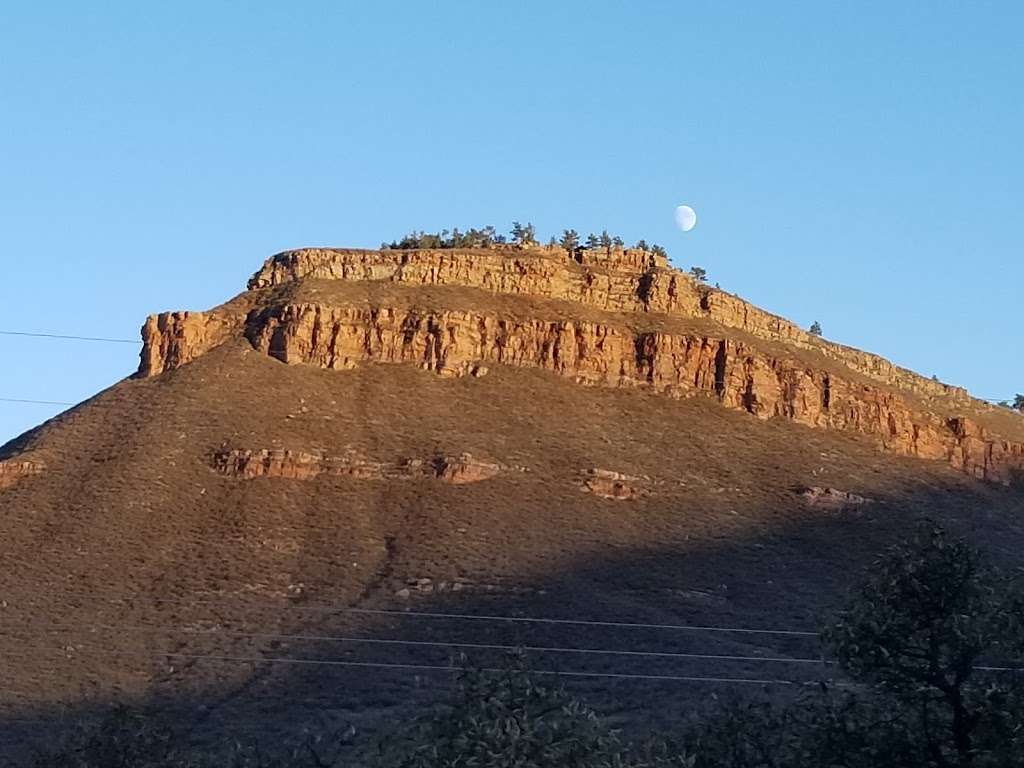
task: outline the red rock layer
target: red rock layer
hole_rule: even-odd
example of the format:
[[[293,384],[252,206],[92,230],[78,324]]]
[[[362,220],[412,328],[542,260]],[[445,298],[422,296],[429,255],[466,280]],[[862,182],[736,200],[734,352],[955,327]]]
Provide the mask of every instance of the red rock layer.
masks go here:
[[[1007,482],[1024,464],[1024,444],[997,440],[966,418],[946,420],[913,407],[901,394],[883,387],[845,379],[795,360],[770,355],[749,344],[717,336],[640,331],[585,321],[510,320],[470,312],[428,312],[305,304],[283,306],[266,312],[248,328],[252,345],[283,362],[346,370],[365,362],[412,363],[447,376],[484,375],[488,363],[545,369],[583,384],[623,387],[645,387],[670,396],[713,395],[727,407],[744,410],[761,419],[782,418],[810,426],[831,428],[875,436],[887,450],[918,457],[944,460],[977,477]]]
[[[570,256],[559,248],[501,248],[469,250],[379,251],[310,249],[284,253],[270,259],[249,283],[251,290],[267,291],[305,278],[468,286],[497,293],[528,295],[568,301],[618,313],[657,313],[716,321],[719,331],[680,333],[634,330],[612,313],[607,323],[579,320],[509,319],[484,311],[426,311],[357,305],[281,304],[253,293],[243,303],[246,309],[167,313],[146,320],[140,376],[156,375],[184,364],[243,331],[255,347],[284,362],[344,370],[366,362],[409,362],[445,376],[486,375],[490,363],[541,368],[584,384],[648,388],[671,396],[712,395],[727,407],[741,409],[763,419],[776,418],[874,436],[888,451],[947,462],[974,476],[1005,482],[1024,467],[1024,444],[1002,439],[966,417],[947,418],[933,413],[927,402],[942,402],[945,414],[982,407],[962,390],[929,380],[873,355],[817,339],[782,318],[763,311],[731,295],[696,282],[646,252],[635,250],[587,251]],[[814,350],[843,365],[815,366],[774,351],[779,345],[757,345],[758,338]]]
[[[226,449],[214,453],[211,463],[214,469],[224,475],[240,479],[252,479],[260,477],[271,477],[306,480],[322,475],[344,476],[365,479],[407,479],[417,477],[432,477],[451,484],[466,484],[488,479],[513,468],[497,463],[480,460],[467,453],[456,456],[438,456],[427,460],[414,458],[392,463],[369,460],[355,452],[349,452],[340,456],[329,456],[321,452],[309,452],[279,449],[248,450]]]
[[[0,490],[12,487],[24,478],[39,474],[44,470],[44,466],[41,462],[23,460],[17,461],[0,461]]]
[[[759,337],[817,351],[883,383],[924,395],[969,399],[964,390],[937,382],[895,365],[880,356],[822,340],[783,318],[760,309],[736,296],[695,281],[685,273],[668,268],[664,260],[640,250],[585,251],[571,259],[560,247],[521,249],[510,247],[468,250],[371,251],[346,249],[303,249],[282,253],[269,259],[249,282],[249,289],[268,288],[307,278],[353,281],[386,281],[416,285],[463,285],[504,294],[520,294],[565,300],[616,312],[655,312],[690,318],[705,318]]]

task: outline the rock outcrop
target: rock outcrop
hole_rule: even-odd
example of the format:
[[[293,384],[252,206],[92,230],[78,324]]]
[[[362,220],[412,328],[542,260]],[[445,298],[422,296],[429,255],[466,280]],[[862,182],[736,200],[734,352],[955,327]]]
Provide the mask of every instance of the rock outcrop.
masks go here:
[[[802,488],[799,492],[804,501],[809,507],[836,510],[841,510],[870,504],[873,500],[850,492],[828,487],[815,487]]]
[[[25,478],[40,474],[44,471],[45,467],[41,462],[29,460],[11,460],[9,461],[0,461],[0,490],[12,487],[20,481]]]
[[[254,347],[288,364],[307,364],[329,369],[350,369],[363,362],[412,363],[446,376],[478,375],[489,363],[545,369],[583,384],[619,387],[644,387],[675,397],[703,394],[717,398],[724,406],[745,411],[761,419],[782,418],[810,426],[837,429],[874,436],[886,450],[914,457],[945,460],[976,477],[1005,482],[1024,465],[1024,444],[998,440],[967,418],[948,420],[914,406],[899,391],[812,367],[798,360],[769,354],[749,343],[705,335],[634,331],[628,328],[582,321],[508,320],[491,315],[462,312],[435,313],[379,308],[288,305],[263,313],[247,332]]]
[[[223,449],[214,453],[210,464],[219,474],[239,479],[251,479],[265,477],[307,480],[323,475],[351,477],[361,479],[410,479],[419,477],[432,478],[456,485],[478,482],[494,477],[504,471],[523,471],[519,468],[478,459],[467,453],[454,456],[436,456],[425,459],[411,458],[395,462],[372,461],[354,450],[338,456],[331,456],[319,451],[310,452],[281,449],[244,450],[240,449]]]
[[[770,340],[814,350],[880,382],[925,395],[967,398],[967,391],[932,380],[894,365],[880,356],[821,340],[784,318],[765,311],[729,293],[700,283],[646,252],[633,249],[589,252],[572,259],[560,248],[505,248],[462,250],[373,251],[345,249],[304,249],[285,252],[270,258],[249,282],[250,290],[278,286],[307,278],[353,281],[386,281],[416,285],[462,285],[498,293],[530,295],[579,303],[609,311],[655,313],[710,320]]]
[[[648,495],[651,479],[647,477],[636,476],[605,469],[593,468],[581,473],[579,485],[580,489],[606,499],[615,500],[634,500]]]
[[[539,368],[587,385],[643,388],[672,397],[706,396],[761,419],[777,418],[871,436],[886,450],[913,457],[942,460],[973,476],[1006,483],[1024,468],[1024,442],[997,435],[976,416],[987,407],[962,391],[903,370],[880,357],[817,339],[786,320],[695,281],[646,252],[637,250],[583,251],[571,257],[559,248],[495,248],[469,250],[375,251],[310,249],[283,253],[270,259],[248,284],[256,299],[205,313],[166,313],[146,322],[140,375],[154,375],[180,366],[230,338],[245,336],[255,349],[283,362],[343,371],[367,363],[411,363],[446,377],[483,376],[495,365]],[[400,284],[407,301],[332,299],[314,290],[302,300],[298,289],[307,280]],[[342,458],[248,458],[242,474],[269,461],[267,473],[355,473],[368,470],[349,467]],[[480,290],[480,308],[439,308],[447,288]],[[487,293],[537,298],[510,312],[487,306]],[[417,286],[435,287],[429,310],[414,299]]]
[[[181,366],[205,353],[227,340],[238,325],[230,315],[201,312],[182,311],[149,316],[142,329],[143,348],[140,357],[139,375],[145,377],[152,376]]]

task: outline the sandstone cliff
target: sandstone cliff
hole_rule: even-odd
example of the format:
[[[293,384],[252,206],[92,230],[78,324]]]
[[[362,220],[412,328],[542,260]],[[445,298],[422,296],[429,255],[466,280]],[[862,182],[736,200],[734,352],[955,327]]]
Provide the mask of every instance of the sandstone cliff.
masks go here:
[[[562,250],[497,248],[466,251],[371,251],[314,249],[284,253],[270,259],[249,283],[252,301],[206,313],[170,313],[147,320],[140,375],[149,376],[178,367],[228,339],[244,334],[253,347],[282,362],[342,371],[366,363],[411,363],[444,376],[482,376],[494,365],[540,368],[587,385],[646,388],[671,397],[706,396],[762,419],[776,418],[873,436],[885,450],[926,459],[941,459],[976,477],[1007,482],[1024,467],[1024,441],[993,431],[984,406],[961,390],[918,376],[877,356],[824,341],[729,294],[700,284],[643,251],[630,250],[568,256]],[[397,285],[414,298],[391,305],[369,300],[297,300],[294,289],[307,281]],[[414,292],[426,286],[522,297],[515,312],[496,310],[482,297],[477,310],[418,307]],[[574,306],[589,319],[565,319]]]
[[[475,250],[375,251],[323,249],[306,249],[281,253],[268,260],[249,282],[249,290],[276,286],[307,278],[355,281],[382,280],[419,285],[431,284],[472,286],[497,293],[525,294],[566,300],[616,312],[654,312],[691,318],[700,317],[768,339],[815,350],[879,381],[926,395],[968,397],[964,390],[939,383],[897,366],[879,356],[824,341],[783,318],[760,309],[728,293],[697,282],[681,271],[672,269],[645,252],[628,249],[578,260],[569,258],[561,248],[511,249],[496,248]]]

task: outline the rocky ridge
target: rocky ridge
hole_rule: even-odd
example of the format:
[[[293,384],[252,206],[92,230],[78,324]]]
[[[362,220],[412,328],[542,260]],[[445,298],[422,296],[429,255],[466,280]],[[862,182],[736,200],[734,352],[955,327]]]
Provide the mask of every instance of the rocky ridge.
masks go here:
[[[308,249],[283,253],[269,259],[249,282],[249,309],[167,313],[146,320],[140,375],[150,376],[174,369],[231,338],[243,335],[254,348],[282,362],[342,371],[366,363],[411,363],[444,376],[483,376],[493,364],[539,368],[587,385],[645,388],[672,397],[706,396],[762,419],[781,418],[807,425],[870,435],[886,450],[919,458],[943,460],[976,477],[1007,483],[1024,467],[1024,443],[996,434],[975,417],[985,406],[963,391],[904,370],[877,356],[817,339],[788,321],[757,308],[732,295],[696,282],[648,253],[630,249],[570,256],[558,248],[383,251]],[[608,314],[600,320],[513,316],[481,306],[479,311],[387,306],[366,302],[295,301],[280,290],[307,280],[454,287],[573,303]],[[655,318],[684,318],[702,322],[708,330],[669,331],[642,327]]]

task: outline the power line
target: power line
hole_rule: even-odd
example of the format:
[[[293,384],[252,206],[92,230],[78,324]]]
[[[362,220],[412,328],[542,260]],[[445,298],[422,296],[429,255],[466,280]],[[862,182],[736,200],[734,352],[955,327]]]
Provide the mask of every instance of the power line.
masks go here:
[[[612,621],[601,621],[574,619],[558,619],[531,617],[514,617],[495,615],[463,614],[380,609],[346,608],[346,612],[361,614],[370,614],[413,616],[423,618],[431,618],[532,623],[566,625],[597,626],[621,628],[643,628],[669,630],[713,632],[817,637],[819,633],[807,631],[772,629],[762,629],[693,625],[683,625]]]
[[[103,337],[80,336],[50,333],[10,331],[0,330],[0,335],[9,336],[56,339],[108,343],[116,343],[142,345],[143,341],[136,339],[127,339]]]
[[[459,669],[453,666],[401,663],[347,661],[331,659],[326,660],[283,657],[244,657],[170,652],[157,655],[167,658],[177,658],[189,660],[260,664],[264,663],[294,665],[393,669],[455,672]],[[813,684],[780,679],[765,679],[617,673],[545,670],[529,670],[529,674],[564,677],[627,679],[661,681],[730,683],[770,685],[788,685]],[[475,671],[503,674],[509,670],[498,668],[483,668]],[[124,652],[110,655],[126,655],[151,658],[150,654],[143,654],[139,652]]]
[[[156,633],[179,634],[203,637],[221,637],[300,641],[315,641],[396,646],[458,648],[477,650],[497,650],[507,652],[561,653],[587,655],[605,655],[650,658],[806,664],[833,666],[839,662],[822,658],[750,656],[746,655],[645,651],[614,649],[575,648],[571,647],[494,644],[453,641],[432,641],[326,635],[301,635],[282,633],[241,632],[229,630],[195,630],[166,627],[151,627],[96,625],[81,625],[77,627],[67,627],[56,625],[48,625],[37,628],[53,632],[72,631],[86,627],[113,632]],[[975,665],[971,668],[978,671],[1001,672],[1020,672],[1022,667]]]
[[[509,652],[521,651],[541,653],[560,653],[590,655],[607,655],[652,658],[790,663],[831,664],[836,663],[819,658],[795,658],[673,652],[643,651],[612,649],[577,648],[558,646],[543,646],[513,645],[443,641],[407,640],[387,638],[371,638],[352,636],[282,634],[278,633],[241,632],[229,630],[195,630],[164,627],[151,627],[96,625],[83,625],[76,627],[49,625],[37,628],[47,631],[73,631],[87,627],[112,632],[157,633],[179,634],[203,637],[223,637],[277,640],[355,643],[397,646],[458,648],[478,650],[497,650]]]
[[[329,613],[347,613],[361,615],[380,615],[400,617],[527,623],[556,625],[591,626],[615,628],[646,629],[751,634],[808,637],[818,637],[820,633],[801,630],[728,627],[705,625],[688,625],[596,620],[547,618],[523,616],[509,616],[489,614],[469,614],[389,609],[356,608],[347,606],[309,605],[297,605],[290,610]],[[223,602],[142,596],[106,595],[92,595],[62,591],[62,595],[92,600],[115,600],[123,602],[130,600],[141,600],[146,602],[215,607],[223,607]]]
[[[14,398],[0,397],[0,402],[23,404],[48,405],[63,406],[72,406],[77,405],[77,403],[62,401],[39,400]]]

